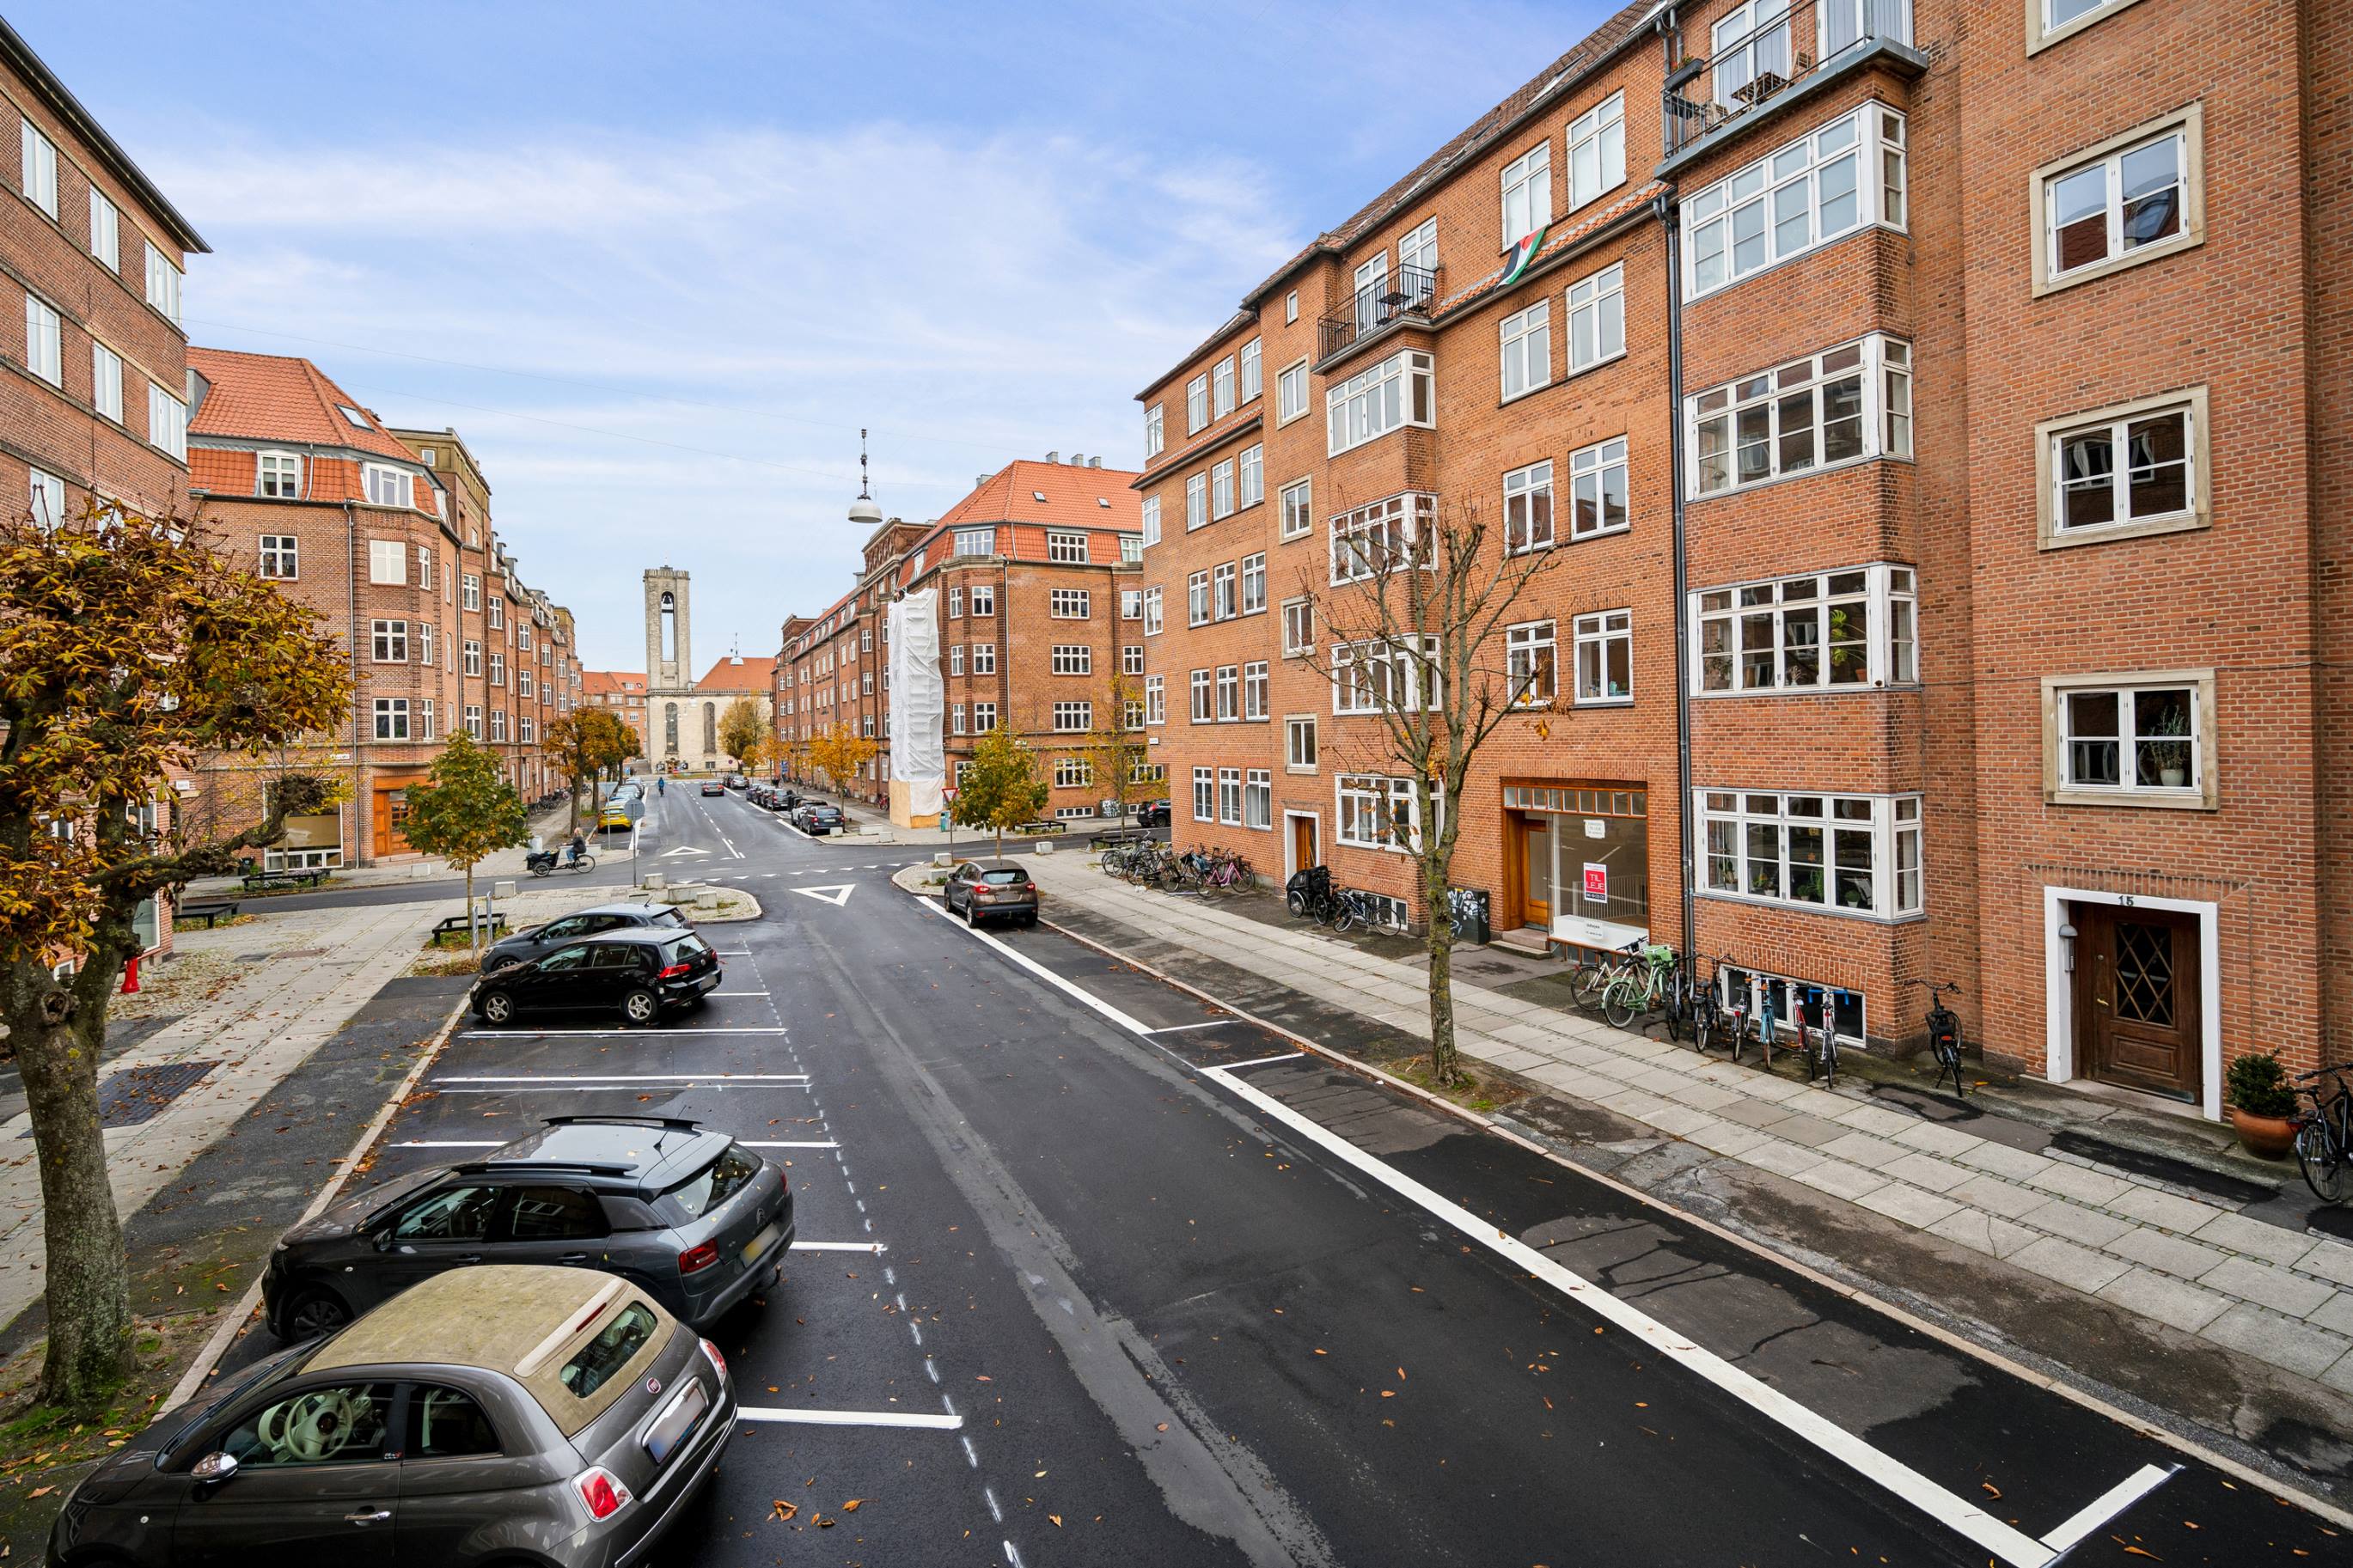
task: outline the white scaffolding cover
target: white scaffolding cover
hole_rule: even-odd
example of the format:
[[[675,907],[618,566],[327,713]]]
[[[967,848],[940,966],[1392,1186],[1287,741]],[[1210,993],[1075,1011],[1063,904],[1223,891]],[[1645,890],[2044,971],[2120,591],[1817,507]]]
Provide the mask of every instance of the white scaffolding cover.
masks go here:
[[[944,739],[944,689],[940,668],[936,590],[909,593],[891,605],[888,614],[890,689],[892,712],[891,752],[892,776],[909,785],[908,811],[916,817],[936,815],[942,808],[945,767]]]

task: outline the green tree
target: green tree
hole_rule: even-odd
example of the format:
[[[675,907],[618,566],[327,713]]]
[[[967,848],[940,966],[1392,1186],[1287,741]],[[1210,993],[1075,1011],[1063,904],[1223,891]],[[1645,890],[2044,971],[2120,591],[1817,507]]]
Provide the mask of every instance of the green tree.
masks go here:
[[[1119,822],[1124,826],[1132,815],[1135,800],[1157,797],[1157,766],[1152,762],[1145,721],[1145,703],[1141,681],[1125,674],[1113,674],[1094,708],[1095,726],[1081,753],[1088,762],[1094,788],[1101,796],[1116,803]]]
[[[876,740],[859,735],[844,726],[836,723],[807,742],[807,757],[810,764],[827,776],[836,793],[847,795],[849,784],[880,751]]]
[[[746,771],[754,765],[759,746],[768,734],[767,722],[761,713],[758,704],[749,698],[737,698],[722,712],[717,729],[721,748],[735,763],[738,771]]]
[[[607,710],[587,706],[554,721],[547,728],[544,745],[572,786],[571,824],[576,831],[582,819],[581,795],[588,795],[588,820],[596,821],[598,799],[597,784],[608,770],[616,770],[638,753],[639,740],[633,729]]]
[[[95,1087],[110,1003],[126,960],[142,950],[136,926],[141,906],[197,877],[232,870],[241,851],[278,842],[286,817],[332,807],[337,789],[325,780],[290,773],[270,787],[258,821],[234,831],[206,832],[158,806],[169,773],[216,753],[261,754],[349,723],[351,693],[343,649],[317,629],[317,616],[252,574],[230,567],[199,524],[105,508],[45,529],[26,517],[0,519],[0,1023],[25,1084],[43,1189],[47,1338],[40,1385],[45,1404],[92,1413],[129,1371],[132,1346],[127,1256],[106,1162]],[[76,961],[67,979],[52,973],[65,960]]]
[[[957,825],[995,829],[997,854],[1002,857],[1004,831],[1038,818],[1049,798],[1049,787],[1039,775],[1034,754],[1001,725],[984,733],[975,746],[971,764],[957,782],[957,795],[952,805],[952,818]]]
[[[505,779],[498,757],[477,744],[463,729],[453,732],[441,753],[431,765],[426,788],[411,789],[406,833],[410,844],[423,852],[439,856],[464,870],[470,935],[474,952],[480,953],[480,927],[473,922],[473,868],[490,853],[525,842],[526,811],[518,793]]]

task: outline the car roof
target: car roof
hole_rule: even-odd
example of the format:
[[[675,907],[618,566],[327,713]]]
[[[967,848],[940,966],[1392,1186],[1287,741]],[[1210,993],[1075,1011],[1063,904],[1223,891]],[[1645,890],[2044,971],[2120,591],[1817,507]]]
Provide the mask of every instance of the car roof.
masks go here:
[[[643,1116],[558,1118],[479,1160],[461,1162],[456,1168],[462,1172],[513,1175],[557,1168],[586,1174],[595,1185],[659,1191],[707,1166],[733,1141],[726,1134],[707,1130],[686,1119]]]
[[[667,911],[670,907],[644,900],[608,903],[574,911],[573,915],[633,914],[652,917]]]
[[[1008,870],[1020,871],[1024,869],[1019,864],[1009,858],[976,858],[967,863],[985,870]]]

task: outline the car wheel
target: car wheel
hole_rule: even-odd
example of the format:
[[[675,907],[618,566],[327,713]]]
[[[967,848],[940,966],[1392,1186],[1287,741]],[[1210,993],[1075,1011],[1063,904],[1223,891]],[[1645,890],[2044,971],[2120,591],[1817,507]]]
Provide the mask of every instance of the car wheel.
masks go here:
[[[976,929],[978,921],[976,910],[973,902],[968,900],[964,908],[964,916],[968,927]]]
[[[1026,929],[1035,929],[1039,922],[1039,915],[1035,910],[1025,913],[1022,922]]]
[[[495,1026],[503,1026],[512,1021],[516,1011],[512,999],[506,992],[494,990],[486,994],[480,1005],[480,1015],[483,1021]]]
[[[288,1305],[285,1319],[290,1342],[302,1342],[335,1331],[349,1322],[353,1315],[347,1305],[332,1290],[322,1288],[311,1288],[301,1292]]]
[[[659,999],[653,991],[642,987],[631,991],[622,999],[621,1009],[624,1019],[632,1025],[644,1026],[653,1024],[659,1016]]]

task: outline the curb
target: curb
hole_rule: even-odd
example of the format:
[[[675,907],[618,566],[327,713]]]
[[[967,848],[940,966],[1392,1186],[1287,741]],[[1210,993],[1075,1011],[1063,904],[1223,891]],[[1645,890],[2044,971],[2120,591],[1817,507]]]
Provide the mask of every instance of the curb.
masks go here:
[[[2341,1526],[2353,1528],[2353,1512],[2116,1406],[2085,1389],[2029,1367],[1991,1348],[1947,1329],[1868,1290],[1826,1274],[1762,1243],[1569,1160],[1547,1145],[1493,1118],[1461,1106],[1271,1020],[1261,1017],[1105,942],[1065,927],[1041,914],[1040,924],[1234,1016],[1287,1040],[1307,1053],[1396,1090],[1436,1110],[1512,1142],[1645,1206],[1719,1238],[1952,1349],[2101,1415],[2138,1435],[2199,1460]],[[1685,1142],[1662,1131],[1660,1137]]]
[[[366,1126],[336,1173],[301,1214],[296,1224],[309,1221],[333,1203],[367,1152],[423,1075],[446,1047],[467,1006],[463,996],[442,1023],[418,1058]],[[195,1361],[155,1411],[157,1416],[189,1401],[211,1374],[238,1331],[249,1321],[261,1299],[262,1284],[258,1278],[205,1343]]]

